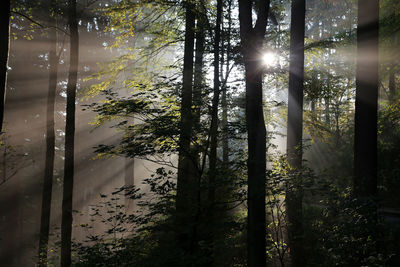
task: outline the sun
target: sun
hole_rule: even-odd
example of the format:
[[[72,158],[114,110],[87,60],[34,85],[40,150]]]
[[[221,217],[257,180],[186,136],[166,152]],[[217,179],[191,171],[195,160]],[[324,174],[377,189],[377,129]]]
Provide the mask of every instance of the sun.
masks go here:
[[[272,66],[276,64],[277,60],[277,58],[276,54],[275,54],[271,52],[267,52],[262,55],[262,60],[264,65],[268,66]]]

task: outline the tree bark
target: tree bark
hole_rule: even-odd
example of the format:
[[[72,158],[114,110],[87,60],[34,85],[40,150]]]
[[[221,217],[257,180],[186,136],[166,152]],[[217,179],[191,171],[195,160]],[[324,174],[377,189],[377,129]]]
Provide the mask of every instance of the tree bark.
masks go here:
[[[263,68],[261,63],[262,51],[262,43],[266,29],[270,0],[264,0],[255,1],[257,6],[257,20],[254,27],[252,27],[252,1],[243,0],[239,0],[239,13],[241,45],[245,69],[246,91],[246,125],[248,136],[248,196],[247,241],[248,267],[259,267],[266,266],[266,217],[265,206],[266,158],[266,131],[263,113],[263,99],[262,84]]]
[[[10,26],[9,22],[10,18],[10,0],[5,0],[3,6],[1,13],[0,34],[0,135],[3,131],[4,110],[5,104],[5,100],[7,77],[8,62],[9,48],[9,38]]]
[[[287,134],[287,151],[288,163],[294,170],[293,176],[291,181],[289,181],[288,188],[286,194],[286,209],[289,226],[289,230],[288,234],[291,259],[292,266],[305,266],[304,259],[302,241],[303,230],[302,223],[302,196],[301,177],[295,174],[302,168],[302,143],[303,121],[303,110],[304,54],[305,13],[305,0],[293,0],[291,8],[290,50],[289,83],[288,115]]]
[[[215,27],[214,32],[214,60],[213,65],[214,69],[213,86],[213,90],[212,109],[211,113],[210,138],[209,170],[208,183],[208,200],[207,217],[211,224],[215,224],[215,211],[214,213],[215,205],[214,207],[215,200],[216,188],[217,166],[217,156],[218,134],[218,111],[220,92],[220,48],[221,36],[222,4],[222,0],[217,0],[217,14]],[[212,252],[214,249],[213,243],[215,236],[215,232],[213,231],[214,227],[211,227],[209,239],[210,245],[212,248]]]
[[[378,56],[379,22],[379,5],[378,0],[365,0],[358,3],[357,54],[356,85],[355,120],[354,149],[354,179],[353,190],[354,196],[358,198],[375,196],[377,192],[377,121],[378,99]]]
[[[205,32],[204,30],[206,26],[205,21],[205,14],[200,11],[197,15],[197,20],[195,38],[195,55],[194,70],[193,93],[193,104],[194,108],[193,113],[193,121],[194,133],[191,134],[196,137],[201,131],[201,111],[203,103],[202,98],[202,94],[204,87],[204,75],[203,71],[204,65],[203,56],[204,58],[205,44]],[[192,162],[193,168],[196,172],[196,177],[197,189],[200,184],[202,173],[202,169],[200,161],[200,154],[201,150],[200,143],[196,142],[193,146],[192,154],[194,158]],[[197,190],[197,195],[198,215],[200,212],[200,190]]]
[[[194,131],[193,136],[196,136],[201,133],[201,111],[203,103],[202,96],[204,85],[204,72],[203,74],[204,62],[203,60],[205,48],[205,30],[206,25],[205,23],[206,15],[202,12],[197,11],[197,20],[195,36],[195,55],[194,70],[193,93],[193,103],[194,109],[192,113],[193,117]],[[191,154],[193,158],[191,161],[194,185],[194,192],[192,192],[196,197],[196,201],[195,205],[196,209],[194,217],[194,222],[196,223],[200,220],[202,206],[201,203],[201,194],[200,185],[203,172],[200,159],[201,146],[197,139],[197,142],[193,144]],[[193,230],[192,238],[197,240],[197,227],[195,226]]]
[[[71,244],[72,226],[73,190],[74,168],[74,145],[75,123],[75,101],[77,82],[78,63],[79,55],[79,39],[77,18],[76,11],[76,0],[68,0],[69,10],[69,17],[70,39],[70,65],[67,88],[66,120],[65,141],[65,150],[64,173],[62,212],[61,239],[61,267],[67,267],[71,266]]]
[[[213,204],[215,200],[215,190],[216,192],[215,184],[217,168],[217,156],[218,134],[218,110],[220,91],[220,74],[219,70],[220,56],[221,27],[222,7],[222,0],[217,0],[217,14],[215,30],[214,43],[214,60],[213,64],[214,68],[213,87],[213,93],[211,121],[210,132],[210,145],[209,168],[209,191],[208,200],[210,205],[209,209],[210,209],[212,215]]]
[[[296,168],[300,168],[302,164],[302,137],[303,127],[302,123],[303,105],[303,97],[304,65],[304,47],[305,15],[305,0],[293,0],[292,2],[290,40],[290,56],[289,79],[288,119],[287,132],[287,150],[289,163]]]
[[[203,73],[204,61],[203,61],[205,46],[205,34],[204,29],[206,26],[204,22],[204,14],[199,14],[197,19],[196,36],[195,52],[194,73],[193,96],[193,104],[195,108],[194,111],[194,119],[193,117],[195,134],[200,132],[200,122],[202,99],[202,92],[204,85],[204,77]],[[197,147],[195,147],[195,155],[199,152]]]
[[[192,168],[194,159],[190,148],[192,136],[192,125],[193,127],[192,114],[193,70],[194,43],[195,31],[194,32],[195,22],[194,5],[190,0],[184,2],[185,12],[185,32],[184,55],[183,78],[181,106],[181,114],[180,131],[178,164],[177,187],[177,194],[176,207],[178,227],[178,241],[182,249],[189,253],[193,250],[196,244],[194,235],[195,231],[189,222],[193,222],[197,208],[196,203],[197,196],[194,192],[197,190],[195,174]]]
[[[52,193],[55,147],[55,128],[54,123],[55,99],[57,84],[58,57],[56,53],[57,45],[57,33],[55,28],[57,24],[55,14],[50,17],[50,25],[55,26],[49,29],[49,41],[50,45],[49,52],[49,78],[47,102],[46,125],[46,149],[45,170],[43,186],[42,199],[41,219],[40,226],[39,249],[39,259],[38,266],[47,266],[47,256],[50,222],[50,217]],[[54,6],[54,1],[52,1],[52,5],[51,10]]]

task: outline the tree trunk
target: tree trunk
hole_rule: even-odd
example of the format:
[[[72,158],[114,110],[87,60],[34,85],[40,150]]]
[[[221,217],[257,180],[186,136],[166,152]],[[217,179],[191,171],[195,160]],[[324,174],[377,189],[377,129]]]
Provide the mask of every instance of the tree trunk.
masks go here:
[[[129,157],[125,158],[125,170],[124,177],[125,187],[127,187],[128,191],[130,191],[134,185],[134,177],[135,179],[134,172],[134,159],[132,158],[127,158]],[[134,201],[129,194],[125,198],[125,208],[126,212],[130,212],[133,210],[134,206]]]
[[[214,31],[214,60],[213,65],[214,69],[213,86],[213,93],[211,117],[210,133],[210,143],[209,166],[208,195],[208,202],[207,217],[211,224],[211,225],[215,223],[215,217],[214,206],[216,190],[217,164],[217,156],[218,134],[218,111],[220,91],[220,50],[221,32],[222,4],[222,0],[217,0],[217,12],[216,23]],[[210,238],[209,240],[212,251],[214,248],[213,243],[215,236],[214,230],[210,230]],[[213,225],[210,229],[214,229]]]
[[[315,114],[315,99],[312,99],[311,102],[311,112],[314,117]]]
[[[231,14],[232,4],[232,0],[228,0],[228,28],[227,32],[228,36],[227,37],[226,58],[226,62],[225,81],[222,87],[222,96],[221,100],[222,114],[221,124],[222,136],[222,161],[225,168],[228,166],[229,158],[229,153],[228,132],[228,116],[227,93],[227,87],[226,83],[229,73],[230,63],[231,55],[230,57],[231,49],[231,43],[230,45],[231,38],[230,38],[232,23]]]
[[[47,266],[47,255],[49,234],[50,222],[51,201],[52,197],[52,189],[54,165],[55,145],[54,113],[55,99],[57,84],[58,57],[56,53],[57,45],[57,33],[55,27],[57,25],[54,13],[50,18],[51,20],[50,25],[54,26],[53,28],[49,28],[49,41],[50,45],[49,54],[49,78],[47,102],[46,127],[46,149],[45,170],[42,197],[42,204],[40,228],[39,247],[39,259],[38,266]],[[55,6],[53,5],[51,9]]]
[[[325,97],[324,99],[325,105],[325,122],[329,130],[330,128],[331,130],[331,126],[330,113],[331,113],[330,106],[330,99],[329,97]],[[330,88],[327,89],[330,90]]]
[[[396,90],[395,77],[395,69],[394,64],[391,64],[391,67],[389,75],[389,99],[390,103],[394,103],[396,96]]]
[[[377,121],[378,99],[378,50],[379,28],[379,5],[378,0],[365,0],[358,3],[357,54],[356,87],[355,118],[354,149],[354,179],[353,192],[355,197],[368,197],[375,196],[377,192]]]
[[[66,118],[65,143],[64,179],[63,188],[62,214],[61,237],[61,267],[67,267],[71,266],[71,246],[72,224],[73,190],[74,168],[74,145],[75,123],[75,101],[77,82],[78,63],[79,53],[79,39],[77,18],[76,11],[76,0],[68,0],[69,10],[69,17],[70,39],[70,66],[68,78],[67,91]]]
[[[204,63],[203,59],[204,55],[205,45],[205,33],[204,28],[206,27],[205,22],[205,16],[202,12],[197,15],[196,35],[195,38],[196,41],[195,46],[194,79],[193,84],[193,104],[194,108],[193,115],[193,121],[194,133],[191,135],[195,136],[201,132],[201,125],[200,121],[201,117],[202,99],[202,94],[204,86],[204,77],[203,73]],[[200,155],[201,149],[200,145],[197,141],[193,146],[192,154],[194,158],[192,162],[195,171],[197,187],[199,186],[202,174],[202,169],[200,161]],[[200,207],[200,190],[197,190],[197,196],[198,214]]]
[[[10,15],[10,0],[6,0],[3,4],[3,7],[1,13],[2,20],[0,24],[0,83],[0,135],[3,131],[4,110],[5,104],[5,98],[7,78],[8,61],[9,49],[9,35],[10,27],[9,23]]]
[[[217,168],[217,152],[218,130],[218,110],[220,90],[220,74],[219,70],[220,56],[221,26],[222,8],[222,0],[217,0],[217,14],[215,30],[214,43],[214,70],[213,93],[211,121],[210,132],[210,145],[209,168],[209,191],[208,199],[210,206],[209,208],[212,216],[213,204],[215,200],[215,190],[216,192],[215,184]]]
[[[287,136],[287,150],[288,162],[295,170],[292,180],[289,183],[286,194],[286,209],[289,226],[289,230],[288,235],[292,266],[305,266],[302,242],[303,229],[302,224],[302,194],[301,177],[295,173],[301,169],[302,163],[302,141],[303,119],[303,103],[304,59],[304,44],[305,22],[305,0],[293,0],[291,10],[290,48],[289,86],[288,113]]]
[[[202,99],[202,92],[204,84],[204,78],[203,71],[204,63],[203,61],[205,45],[205,36],[204,29],[206,26],[204,22],[204,14],[199,14],[197,21],[196,33],[195,56],[194,76],[193,93],[193,104],[195,108],[193,122],[194,120],[194,126],[195,134],[199,133],[201,129],[200,128],[200,122]],[[198,155],[198,147],[195,147],[196,152],[195,150],[194,154]]]
[[[222,161],[224,168],[228,167],[229,159],[229,152],[228,131],[228,115],[227,94],[227,86],[223,86],[222,89],[221,107],[222,109],[221,127],[222,135]]]
[[[266,217],[265,206],[266,158],[266,131],[263,113],[263,99],[262,84],[263,68],[261,63],[262,51],[262,42],[265,34],[267,22],[270,0],[260,0],[256,2],[258,14],[254,29],[252,26],[252,1],[239,0],[239,13],[241,45],[245,69],[246,91],[246,125],[248,136],[248,196],[247,241],[248,267],[259,267],[266,266]]]
[[[180,135],[179,144],[178,172],[177,181],[177,198],[176,202],[178,241],[183,250],[190,253],[194,248],[196,244],[195,231],[192,226],[191,222],[193,222],[197,208],[196,206],[197,198],[195,192],[197,187],[196,176],[192,169],[194,159],[190,149],[192,134],[192,128],[193,124],[192,117],[192,113],[193,69],[194,43],[195,31],[194,33],[195,22],[194,5],[189,1],[185,1],[184,5],[186,10],[185,21],[186,25],[184,51],[183,82],[182,90],[181,109]]]

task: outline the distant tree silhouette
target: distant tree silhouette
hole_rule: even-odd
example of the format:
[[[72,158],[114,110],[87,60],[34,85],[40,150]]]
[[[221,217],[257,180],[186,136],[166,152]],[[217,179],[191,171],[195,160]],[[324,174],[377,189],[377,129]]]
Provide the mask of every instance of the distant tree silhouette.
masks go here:
[[[55,106],[55,100],[57,84],[57,75],[59,58],[57,55],[57,32],[55,27],[57,26],[55,8],[55,1],[51,1],[51,5],[49,10],[50,16],[49,26],[54,26],[49,28],[49,77],[47,101],[46,122],[46,148],[45,169],[43,185],[40,228],[39,245],[39,259],[38,266],[47,266],[47,255],[49,234],[52,191],[54,166],[55,148],[55,122],[54,118]]]

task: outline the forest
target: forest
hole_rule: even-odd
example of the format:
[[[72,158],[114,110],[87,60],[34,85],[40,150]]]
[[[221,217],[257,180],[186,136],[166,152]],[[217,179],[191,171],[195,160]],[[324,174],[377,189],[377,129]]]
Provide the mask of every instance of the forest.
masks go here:
[[[121,266],[153,267],[224,266],[244,266],[255,267],[278,266],[302,267],[309,266],[400,266],[400,92],[400,0],[33,0],[2,0],[0,29],[0,265],[5,267],[50,266],[70,267]]]

